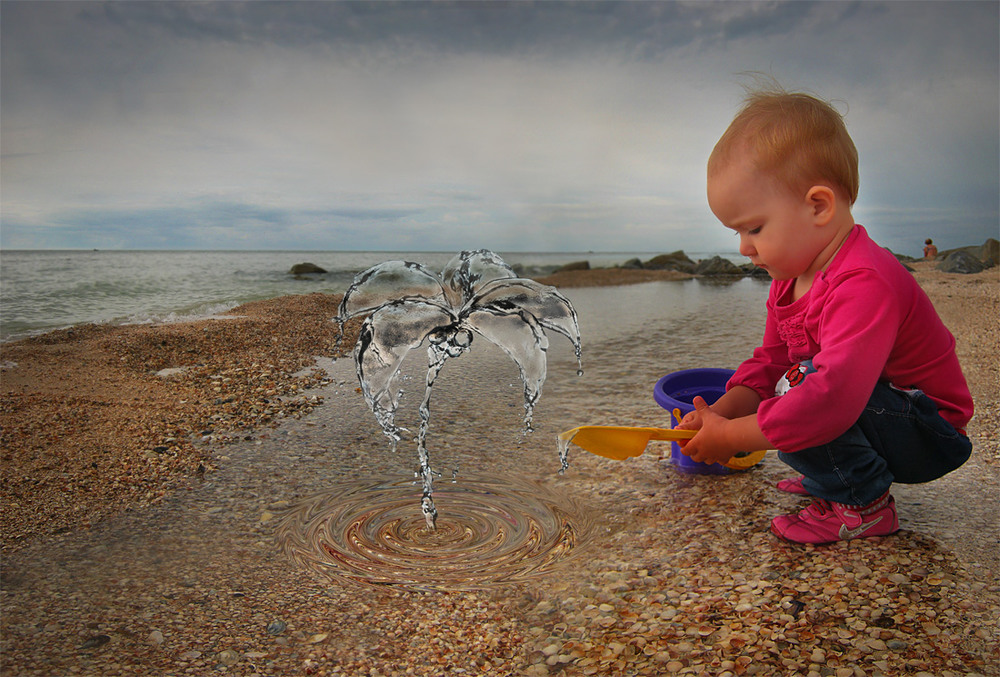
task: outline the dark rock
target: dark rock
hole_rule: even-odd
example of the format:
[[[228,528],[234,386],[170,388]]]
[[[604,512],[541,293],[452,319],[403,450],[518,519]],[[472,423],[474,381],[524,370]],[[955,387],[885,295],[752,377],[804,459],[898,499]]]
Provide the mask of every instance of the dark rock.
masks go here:
[[[740,268],[730,261],[719,256],[716,256],[710,259],[699,261],[694,268],[694,273],[698,275],[707,276],[742,276],[744,273]]]
[[[317,274],[324,274],[328,272],[326,270],[312,263],[305,262],[293,265],[289,272],[290,274],[294,275]]]
[[[988,238],[982,245],[974,246],[968,246],[939,252],[937,260],[941,262],[945,261],[952,256],[959,253],[965,253],[974,257],[983,263],[985,268],[990,268],[1000,262],[1000,241],[994,238]]]
[[[672,253],[659,255],[644,263],[644,268],[654,270],[675,270],[688,273],[693,272],[695,264],[681,249]]]
[[[639,258],[634,258],[629,260],[622,264],[621,268],[626,269],[643,269],[643,264]]]
[[[982,261],[974,255],[964,250],[955,250],[936,266],[937,269],[947,273],[973,274],[981,272],[987,268]]]
[[[556,272],[565,272],[586,270],[590,270],[590,265],[589,261],[580,261],[576,262],[573,262],[566,264],[558,269]]]
[[[751,263],[747,263],[739,266],[740,271],[745,275],[747,275],[753,278],[762,279],[768,279],[770,276],[765,269]]]

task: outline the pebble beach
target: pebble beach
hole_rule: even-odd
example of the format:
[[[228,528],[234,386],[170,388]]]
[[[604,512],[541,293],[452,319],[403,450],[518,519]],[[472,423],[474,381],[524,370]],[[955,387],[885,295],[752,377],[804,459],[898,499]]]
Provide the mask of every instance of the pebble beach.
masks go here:
[[[642,457],[617,462],[572,450],[569,471],[558,475],[555,434],[582,423],[667,425],[650,397],[650,376],[705,365],[734,366],[753,348],[763,326],[763,308],[720,307],[715,314],[641,325],[642,337],[584,332],[584,375],[578,378],[571,350],[553,340],[545,392],[535,413],[535,433],[521,436],[516,367],[491,352],[454,360],[436,388],[431,434],[438,463],[462,474],[524,478],[542,495],[565,496],[586,523],[586,533],[566,562],[543,575],[461,591],[415,591],[395,586],[352,584],[289,560],[274,541],[282,515],[309,497],[358,478],[405,477],[415,463],[409,446],[393,453],[360,395],[351,359],[332,360],[339,296],[310,294],[250,303],[211,319],[165,325],[81,326],[0,345],[1,502],[0,671],[5,675],[798,675],[846,677],[876,675],[1000,675],[1000,325],[1000,270],[969,275],[945,274],[920,261],[914,273],[952,332],[977,408],[972,424],[973,459],[953,474],[927,485],[894,487],[903,530],[893,536],[812,547],[782,543],[767,530],[771,517],[805,505],[772,487],[789,472],[773,455],[746,472],[717,476],[679,474],[669,461],[669,445],[653,445]],[[595,285],[639,285],[650,294],[688,283],[672,273],[576,271],[544,280],[597,306]],[[351,322],[341,345],[352,346],[360,324]]]

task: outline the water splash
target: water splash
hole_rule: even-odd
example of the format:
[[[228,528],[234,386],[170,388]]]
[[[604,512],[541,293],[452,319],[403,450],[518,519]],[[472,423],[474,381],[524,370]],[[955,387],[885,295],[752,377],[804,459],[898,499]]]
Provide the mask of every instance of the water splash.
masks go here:
[[[357,480],[305,499],[279,518],[275,539],[285,554],[303,566],[335,581],[425,591],[475,590],[524,581],[550,572],[581,552],[580,546],[589,540],[594,523],[585,510],[555,490],[521,480],[470,477],[442,484],[435,493],[444,515],[433,530],[411,509],[420,491],[409,478]]]
[[[400,366],[408,353],[428,341],[428,368],[424,396],[419,408],[420,424],[416,439],[422,488],[421,508],[428,527],[433,530],[437,514],[433,499],[433,471],[426,445],[432,387],[446,360],[469,351],[475,333],[500,347],[517,364],[524,387],[524,430],[531,433],[533,413],[546,377],[547,329],[564,335],[573,344],[578,363],[578,374],[582,374],[581,342],[576,313],[571,303],[554,288],[520,277],[496,254],[487,250],[462,251],[449,262],[438,276],[418,262],[386,261],[359,274],[342,299],[336,321],[341,329],[350,318],[367,314],[353,353],[362,393],[395,451],[405,429],[396,425],[395,418],[401,393]]]
[[[568,456],[571,440],[565,440],[561,439],[557,439],[557,447],[560,463],[560,467],[559,474],[564,474],[569,467],[569,461]]]

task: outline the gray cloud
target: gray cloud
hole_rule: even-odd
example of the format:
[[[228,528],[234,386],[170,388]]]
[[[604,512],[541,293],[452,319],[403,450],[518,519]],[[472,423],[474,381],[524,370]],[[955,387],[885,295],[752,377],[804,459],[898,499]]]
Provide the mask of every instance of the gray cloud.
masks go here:
[[[254,233],[260,246],[372,248],[387,240],[420,249],[490,246],[500,249],[714,249],[734,246],[704,205],[704,160],[739,103],[741,70],[769,71],[787,85],[844,101],[850,128],[861,150],[863,186],[857,215],[889,246],[903,250],[929,234],[946,246],[995,236],[998,215],[998,31],[1000,12],[996,3],[910,2],[405,3],[311,2],[192,2],[34,3],[5,1],[0,7],[3,208],[0,246],[224,247],[241,245]]]

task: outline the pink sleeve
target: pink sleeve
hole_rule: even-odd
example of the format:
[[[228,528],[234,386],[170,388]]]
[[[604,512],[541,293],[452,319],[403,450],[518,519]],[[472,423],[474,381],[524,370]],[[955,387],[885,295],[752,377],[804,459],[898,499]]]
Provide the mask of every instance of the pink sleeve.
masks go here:
[[[896,289],[872,270],[858,269],[840,278],[816,307],[818,316],[810,325],[815,333],[814,340],[821,347],[812,359],[816,371],[782,397],[774,397],[762,402],[758,410],[758,422],[764,435],[780,450],[790,452],[827,443],[842,434],[858,420],[886,364],[900,326],[902,307]],[[814,287],[813,293],[826,291]]]

